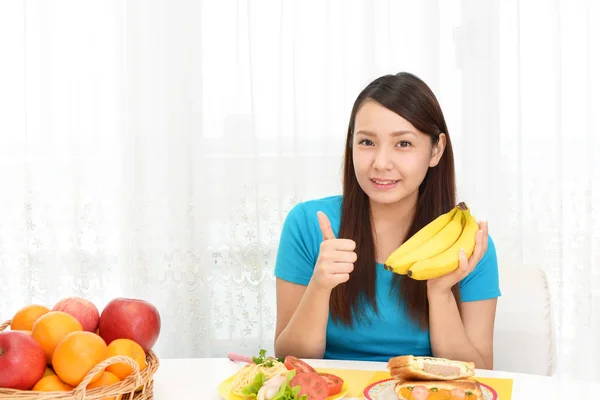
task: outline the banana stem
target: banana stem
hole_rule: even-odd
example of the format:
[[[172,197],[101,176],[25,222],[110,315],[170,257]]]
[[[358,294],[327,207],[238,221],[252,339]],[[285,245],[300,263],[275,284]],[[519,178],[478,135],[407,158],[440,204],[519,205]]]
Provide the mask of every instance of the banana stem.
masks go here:
[[[469,208],[468,207],[465,202],[461,202],[456,206],[463,211],[465,211]]]

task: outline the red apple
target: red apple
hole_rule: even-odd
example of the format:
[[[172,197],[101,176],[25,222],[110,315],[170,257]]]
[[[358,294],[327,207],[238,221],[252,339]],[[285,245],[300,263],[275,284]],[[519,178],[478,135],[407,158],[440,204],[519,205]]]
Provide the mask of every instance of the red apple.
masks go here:
[[[0,372],[0,387],[5,388],[21,390],[29,390],[43,377],[46,367],[46,355],[40,344],[37,343],[31,336],[19,331],[0,332]]]
[[[91,302],[85,299],[77,297],[69,297],[59,301],[53,308],[52,311],[62,311],[74,316],[81,324],[84,331],[92,332],[95,333],[98,326],[99,318],[99,312],[96,306]]]
[[[99,334],[105,341],[109,345],[113,340],[121,338],[126,338],[136,342],[147,352],[153,347],[157,340],[161,329],[161,321],[159,313],[156,307],[147,301],[137,299],[117,298],[108,303],[102,312],[99,324]]]

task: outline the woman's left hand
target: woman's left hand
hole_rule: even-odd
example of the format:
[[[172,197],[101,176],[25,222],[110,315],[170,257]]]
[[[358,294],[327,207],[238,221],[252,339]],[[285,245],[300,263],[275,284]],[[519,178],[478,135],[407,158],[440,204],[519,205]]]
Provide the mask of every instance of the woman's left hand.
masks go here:
[[[476,234],[475,245],[472,255],[467,259],[464,251],[460,251],[459,256],[459,265],[456,270],[443,276],[437,278],[431,279],[427,281],[427,290],[429,295],[433,293],[449,293],[452,287],[463,279],[472,272],[475,267],[486,253],[488,245],[488,226],[487,222],[478,222],[480,229]]]

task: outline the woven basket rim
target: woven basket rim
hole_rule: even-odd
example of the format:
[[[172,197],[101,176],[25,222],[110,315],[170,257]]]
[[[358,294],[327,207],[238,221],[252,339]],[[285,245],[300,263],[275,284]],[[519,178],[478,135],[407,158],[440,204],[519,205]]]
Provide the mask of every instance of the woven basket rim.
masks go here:
[[[101,387],[88,390],[82,385],[79,386],[68,392],[42,392],[27,390],[20,390],[0,388],[0,398],[10,400],[101,400],[109,397],[113,397],[123,395],[123,399],[134,399],[139,395],[143,398],[151,398],[153,389],[153,377],[160,365],[160,361],[153,351],[149,350],[146,354],[147,366],[144,370],[140,372],[136,361],[127,356],[115,356],[103,361],[90,370],[82,382],[88,381],[99,372],[109,365],[120,362],[128,363],[134,370],[133,373],[124,380],[109,386]],[[0,332],[4,331],[11,325],[11,320],[8,320],[0,325]],[[136,393],[136,390],[141,387],[141,391]]]

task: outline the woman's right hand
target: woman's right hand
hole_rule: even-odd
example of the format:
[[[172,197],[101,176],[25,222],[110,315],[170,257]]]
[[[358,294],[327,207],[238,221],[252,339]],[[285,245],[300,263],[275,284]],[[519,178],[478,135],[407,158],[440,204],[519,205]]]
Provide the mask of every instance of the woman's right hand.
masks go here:
[[[338,285],[348,281],[354,268],[354,263],[357,259],[357,255],[354,251],[356,244],[352,239],[340,239],[336,238],[333,231],[328,217],[322,212],[318,212],[317,214],[321,231],[323,236],[323,240],[320,247],[320,250],[311,281],[319,287],[323,289],[331,290]]]

